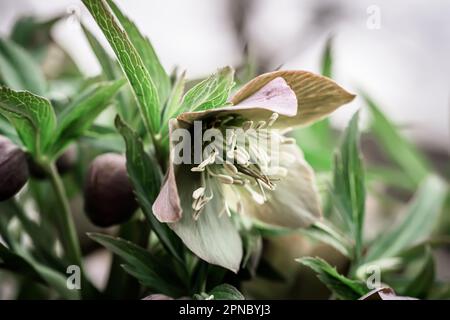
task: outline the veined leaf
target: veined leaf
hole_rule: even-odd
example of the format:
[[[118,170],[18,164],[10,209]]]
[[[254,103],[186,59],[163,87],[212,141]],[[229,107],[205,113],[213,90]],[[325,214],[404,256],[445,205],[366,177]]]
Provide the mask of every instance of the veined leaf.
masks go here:
[[[183,110],[197,111],[209,109],[225,105],[231,90],[234,84],[233,78],[234,76],[234,70],[230,67],[225,67],[193,87],[183,96]]]
[[[119,26],[104,0],[82,0],[94,18],[114,51],[121,66],[133,90],[136,99],[145,125],[150,134],[152,135],[158,132],[160,124],[160,102],[157,90],[151,77],[141,57],[125,32]]]
[[[323,222],[317,222],[307,228],[299,230],[301,233],[309,237],[322,242],[330,245],[348,258],[352,258],[353,254],[352,249],[353,246],[350,240],[343,234],[330,225]]]
[[[126,16],[122,12],[112,0],[107,0],[110,7],[124,29],[133,45],[136,49],[156,86],[158,90],[160,101],[163,105],[165,103],[169,95],[171,86],[170,78],[162,66],[158,57],[148,38],[143,36],[135,24]]]
[[[402,251],[428,238],[436,225],[447,195],[448,187],[446,183],[436,176],[430,176],[422,184],[408,208],[405,217],[401,223],[388,232],[378,237],[370,247],[365,258],[366,262],[377,260],[382,258],[393,257],[397,255]]]
[[[90,238],[91,238],[119,256],[126,262],[125,270],[149,287],[157,292],[173,296],[179,296],[183,293],[179,288],[177,283],[181,282],[171,268],[167,268],[164,264],[159,264],[157,257],[153,255],[149,252],[131,242],[122,239],[100,234],[89,234]]]
[[[304,257],[295,260],[298,262],[309,267],[316,272],[318,277],[331,291],[337,298],[345,300],[356,300],[367,293],[369,291],[363,282],[349,279],[339,274],[335,268],[331,266],[324,260],[320,258]]]
[[[50,143],[56,127],[56,117],[53,109],[49,101],[42,97],[38,96],[26,91],[15,91],[4,87],[0,87],[0,113],[6,117],[14,126],[21,140],[28,150],[34,154],[42,154]]]
[[[58,115],[58,126],[52,150],[52,155],[56,155],[66,147],[71,142],[83,134],[91,125],[100,113],[108,106],[111,99],[125,83],[124,79],[111,82],[99,83],[92,86],[84,91],[68,106]]]
[[[0,78],[4,84],[13,89],[18,90],[28,90],[36,94],[43,95],[47,90],[47,84],[40,68],[30,55],[23,48],[11,41],[6,39],[0,38]]]
[[[368,95],[363,93],[362,96],[366,102],[372,115],[372,120],[371,129],[383,148],[387,153],[389,157],[401,167],[408,176],[412,184],[416,187],[430,172],[430,166],[424,156],[417,150],[415,146],[408,141],[400,134],[398,130],[383,114],[377,105]]]
[[[102,68],[102,70],[108,80],[112,80],[117,79],[116,65],[115,62],[109,55],[103,47],[91,32],[83,25],[81,25],[84,34],[90,46],[98,61]]]
[[[0,115],[0,134],[1,134],[7,137],[13,142],[18,145],[21,145],[21,142],[18,136],[16,131],[13,126],[9,123],[7,119]]]
[[[355,252],[358,257],[361,254],[363,242],[362,232],[364,220],[365,200],[364,172],[359,149],[358,116],[358,112],[353,117],[349,125],[344,134],[344,138],[339,149],[335,154],[333,195],[338,209],[347,225],[355,240]]]
[[[186,79],[186,74],[187,73],[183,72],[178,76],[168,100],[166,106],[165,114],[167,119],[169,119],[177,115],[181,111],[180,108],[185,87]]]
[[[162,180],[162,174],[156,161],[145,152],[141,141],[135,133],[118,117],[116,117],[115,123],[118,130],[124,139],[126,146],[127,170],[134,187],[138,201],[147,218],[151,225],[152,229],[158,236],[163,245],[167,248],[170,253],[181,262],[184,260],[180,253],[182,246],[180,241],[166,225],[159,222],[154,215],[152,209],[152,205],[156,198],[159,192]]]
[[[167,146],[169,139],[169,120],[175,117],[184,111],[182,102],[183,94],[185,89],[186,81],[186,73],[182,72],[177,78],[173,86],[172,91],[167,101],[162,118],[163,122],[160,134],[162,138],[161,143],[162,146]]]
[[[89,30],[82,24],[83,31],[97,59],[101,66],[106,79],[111,81],[119,79],[122,77],[122,73],[119,67],[116,62],[110,56],[103,47]],[[127,120],[134,111],[135,104],[133,103],[131,95],[131,91],[129,91],[127,86],[126,95],[124,90],[118,93],[117,98],[117,105],[119,113]]]

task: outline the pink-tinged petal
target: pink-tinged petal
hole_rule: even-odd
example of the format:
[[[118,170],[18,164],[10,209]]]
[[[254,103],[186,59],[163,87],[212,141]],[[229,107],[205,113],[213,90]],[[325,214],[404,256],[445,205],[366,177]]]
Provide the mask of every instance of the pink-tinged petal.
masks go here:
[[[229,101],[234,105],[195,112],[186,112],[178,116],[178,119],[191,123],[196,120],[201,120],[215,115],[238,114],[245,118],[255,121],[267,120],[273,112],[279,113],[280,117],[274,124],[274,128],[291,127],[310,124],[327,116],[339,107],[353,100],[355,95],[349,93],[332,80],[328,78],[308,72],[307,71],[277,71],[261,75],[255,78],[242,87]],[[293,110],[293,92],[296,97],[297,111]],[[264,98],[268,93],[268,97]]]
[[[277,122],[279,126],[290,126],[305,125],[324,118],[339,107],[353,100],[355,95],[351,94],[330,79],[319,75],[304,71],[297,70],[291,71],[281,70],[260,75],[249,82],[245,85],[231,98],[231,102],[235,105],[239,104],[255,94],[262,88],[274,79],[279,77],[283,78],[294,92],[297,98],[298,106],[298,111],[295,116],[291,117],[282,116]]]
[[[268,120],[273,113],[277,113],[286,117],[292,117],[296,115],[297,111],[297,99],[295,94],[287,83],[283,78],[279,77],[270,81],[252,95],[241,101],[236,105],[200,111],[194,112],[186,112],[178,116],[179,120],[191,123],[196,120],[201,120],[213,116],[231,114],[236,114],[254,121],[264,120]]]
[[[246,109],[259,108],[266,109],[276,113],[290,117],[297,115],[297,99],[295,94],[283,78],[277,77],[269,82],[264,86],[249,97],[235,104],[234,108]]]
[[[172,160],[173,158],[173,145],[171,140],[170,143],[170,159],[164,183],[152,207],[153,212],[159,221],[165,223],[178,221],[181,217],[183,212],[180,202],[180,196],[178,191],[176,175],[176,170],[188,170],[188,168],[182,168],[174,164]],[[175,129],[179,128],[183,125],[175,119],[171,119],[169,122],[169,138]]]
[[[178,191],[174,169],[174,165],[169,165],[168,172],[166,176],[165,181],[152,207],[153,212],[157,219],[161,222],[165,223],[178,221],[182,215],[182,211]]]

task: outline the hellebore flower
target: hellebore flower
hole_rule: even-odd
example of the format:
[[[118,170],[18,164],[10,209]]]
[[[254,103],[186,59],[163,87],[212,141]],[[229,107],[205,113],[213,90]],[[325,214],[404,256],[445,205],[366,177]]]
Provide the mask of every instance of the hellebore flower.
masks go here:
[[[351,101],[355,97],[327,78],[302,71],[277,71],[258,76],[240,89],[229,101],[231,105],[207,110],[186,112],[169,121],[170,149],[170,163],[164,184],[153,206],[153,212],[159,221],[167,223],[183,241],[190,250],[209,263],[216,264],[237,272],[242,256],[242,243],[237,229],[230,218],[230,209],[240,214],[256,218],[267,223],[290,228],[307,227],[321,217],[319,200],[314,181],[314,174],[294,140],[284,135],[291,127],[309,124],[326,116],[340,106]],[[200,160],[196,151],[199,130],[202,136]],[[179,132],[189,132],[194,141]],[[194,161],[190,163],[185,159],[190,159],[194,150]],[[269,143],[258,143],[265,140]]]

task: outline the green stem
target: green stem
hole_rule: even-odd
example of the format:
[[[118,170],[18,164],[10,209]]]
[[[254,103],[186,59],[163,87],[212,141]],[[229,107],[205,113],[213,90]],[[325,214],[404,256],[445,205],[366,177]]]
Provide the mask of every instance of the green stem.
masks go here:
[[[82,269],[83,268],[82,263],[81,252],[79,243],[74,223],[73,222],[71,210],[64,186],[60,176],[54,163],[52,163],[47,166],[47,170],[51,180],[52,185],[56,193],[56,195],[62,211],[57,217],[60,236],[65,252],[70,262],[77,265]]]

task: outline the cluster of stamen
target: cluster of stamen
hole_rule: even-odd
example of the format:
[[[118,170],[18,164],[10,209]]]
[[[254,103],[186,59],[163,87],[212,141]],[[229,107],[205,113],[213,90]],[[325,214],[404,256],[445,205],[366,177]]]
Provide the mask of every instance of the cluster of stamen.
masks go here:
[[[249,120],[244,121],[236,116],[231,115],[221,118],[217,118],[209,123],[209,128],[213,127],[227,132],[225,141],[215,141],[215,147],[209,147],[209,151],[200,164],[192,168],[191,171],[202,173],[202,186],[195,190],[192,195],[193,201],[192,205],[194,219],[197,219],[207,203],[215,196],[208,186],[208,181],[213,178],[220,183],[245,189],[257,203],[261,204],[267,201],[266,191],[273,191],[276,187],[276,182],[288,174],[287,169],[277,164],[290,156],[269,148],[271,138],[282,144],[288,144],[295,143],[295,139],[283,136],[287,131],[281,132],[271,128],[278,118],[278,113],[273,113],[267,121],[259,121],[255,123]],[[257,142],[265,138],[267,143],[262,145]],[[224,160],[220,154],[225,144]],[[238,143],[239,138],[245,141],[244,145]],[[240,138],[236,132],[244,133]],[[227,207],[225,212],[230,213]]]

